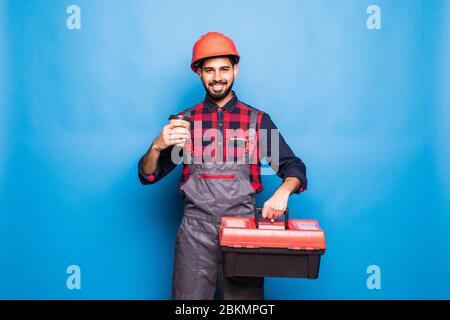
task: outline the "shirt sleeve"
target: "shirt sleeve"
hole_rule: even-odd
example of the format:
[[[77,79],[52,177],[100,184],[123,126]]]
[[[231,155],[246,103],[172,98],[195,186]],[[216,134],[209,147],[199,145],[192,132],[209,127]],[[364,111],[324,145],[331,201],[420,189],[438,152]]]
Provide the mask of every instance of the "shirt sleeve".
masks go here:
[[[260,142],[262,150],[262,155],[280,178],[284,180],[288,177],[297,177],[301,182],[301,186],[294,193],[299,194],[307,189],[306,167],[304,163],[300,158],[296,156],[283,137],[269,115],[264,112],[261,122],[261,129],[266,129],[261,131],[260,132]],[[278,140],[278,150],[276,147],[276,140]],[[277,150],[278,152],[278,158],[277,155]]]
[[[175,147],[171,146],[163,150],[162,150],[158,159],[156,168],[152,174],[148,175],[142,170],[141,164],[144,156],[141,157],[138,163],[138,174],[140,181],[143,185],[154,184],[160,180],[172,171],[178,164],[173,162],[171,158],[172,149]]]

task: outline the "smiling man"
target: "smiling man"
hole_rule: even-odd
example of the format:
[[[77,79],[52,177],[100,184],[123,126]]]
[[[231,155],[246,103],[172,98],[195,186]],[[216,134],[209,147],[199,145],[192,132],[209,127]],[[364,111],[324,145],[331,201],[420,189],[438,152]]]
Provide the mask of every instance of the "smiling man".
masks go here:
[[[209,96],[219,105],[230,97],[231,97],[231,91],[234,81],[238,73],[238,69],[235,58],[231,57],[219,57],[207,60],[202,63],[199,63],[197,69],[203,84]]]
[[[233,216],[250,217],[254,216],[256,205],[255,195],[263,190],[261,179],[261,161],[264,157],[283,182],[273,195],[264,204],[262,213],[264,218],[275,219],[284,214],[290,194],[303,192],[307,186],[306,169],[302,160],[295,155],[282,136],[268,114],[240,101],[232,88],[238,74],[240,57],[232,40],[219,32],[210,32],[201,37],[194,45],[191,67],[198,75],[206,91],[204,101],[179,113],[192,121],[190,126],[187,121],[176,120],[165,126],[154,140],[146,154],[141,157],[138,167],[140,181],[144,184],[152,184],[163,178],[180,163],[179,152],[183,152],[183,172],[180,184],[180,192],[184,201],[184,215],[177,234],[173,275],[173,299],[214,299],[217,287],[222,299],[264,299],[264,278],[250,277],[224,277],[222,253],[219,243],[218,232],[221,216]],[[180,143],[185,146],[179,151]]]

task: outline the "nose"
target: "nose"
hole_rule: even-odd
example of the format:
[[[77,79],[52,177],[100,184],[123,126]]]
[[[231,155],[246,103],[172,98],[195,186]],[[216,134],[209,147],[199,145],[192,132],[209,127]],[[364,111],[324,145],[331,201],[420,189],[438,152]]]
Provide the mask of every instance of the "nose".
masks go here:
[[[220,72],[216,72],[215,71],[214,76],[213,78],[215,82],[219,82],[221,79]]]

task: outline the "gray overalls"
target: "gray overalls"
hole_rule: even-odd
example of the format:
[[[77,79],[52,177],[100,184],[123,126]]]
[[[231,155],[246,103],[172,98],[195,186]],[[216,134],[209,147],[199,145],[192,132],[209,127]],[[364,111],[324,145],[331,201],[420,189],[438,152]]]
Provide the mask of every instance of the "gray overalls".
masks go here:
[[[223,215],[232,216],[253,217],[256,208],[255,192],[250,181],[250,166],[247,161],[243,164],[235,163],[214,163],[188,164],[190,175],[188,179],[179,189],[184,202],[184,215],[176,237],[175,257],[173,275],[173,299],[214,299],[217,285],[223,299],[264,299],[264,278],[258,277],[225,277],[223,273],[223,257],[219,242],[219,232],[220,220]],[[251,111],[249,129],[256,129],[257,111]],[[250,159],[252,152],[245,151],[245,159]]]

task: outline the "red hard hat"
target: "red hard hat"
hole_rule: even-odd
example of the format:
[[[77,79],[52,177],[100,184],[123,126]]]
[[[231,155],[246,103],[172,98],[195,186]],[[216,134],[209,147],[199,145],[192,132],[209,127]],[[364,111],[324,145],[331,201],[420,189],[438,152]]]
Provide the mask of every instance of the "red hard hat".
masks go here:
[[[204,35],[194,44],[193,51],[193,55],[192,59],[191,68],[194,72],[197,72],[197,67],[196,69],[195,63],[202,59],[207,58],[228,55],[233,55],[236,59],[236,63],[238,63],[240,59],[239,53],[238,53],[234,43],[230,38],[218,32],[209,32]]]

